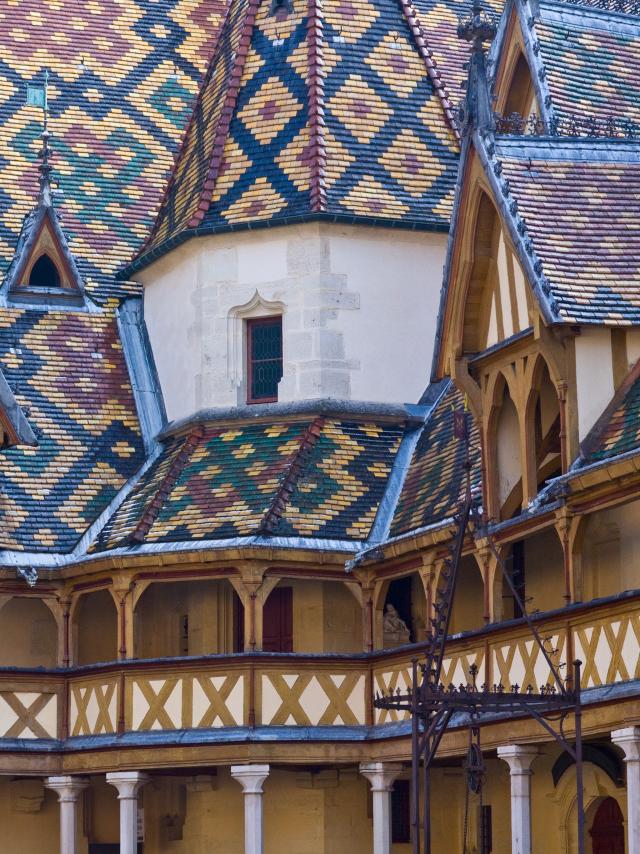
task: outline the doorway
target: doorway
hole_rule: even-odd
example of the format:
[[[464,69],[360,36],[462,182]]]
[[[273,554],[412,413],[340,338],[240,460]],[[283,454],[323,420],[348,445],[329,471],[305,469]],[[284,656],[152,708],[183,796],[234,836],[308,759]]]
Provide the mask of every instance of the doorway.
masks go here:
[[[617,801],[613,797],[608,797],[600,805],[595,815],[590,833],[592,840],[592,848],[593,854],[624,854],[625,850],[623,817]]]
[[[293,652],[293,591],[291,587],[276,587],[270,594],[266,600],[263,611],[263,650],[269,652],[282,652],[289,653]]]

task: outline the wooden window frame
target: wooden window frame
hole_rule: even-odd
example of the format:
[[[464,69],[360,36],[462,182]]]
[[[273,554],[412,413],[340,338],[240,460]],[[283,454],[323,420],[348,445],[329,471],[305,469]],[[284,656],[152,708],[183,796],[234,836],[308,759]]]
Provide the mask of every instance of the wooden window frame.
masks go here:
[[[247,377],[246,400],[247,404],[255,405],[278,402],[278,396],[254,398],[252,395],[254,361],[252,358],[252,345],[253,331],[257,328],[279,322],[282,336],[282,315],[272,315],[256,318],[246,318],[246,353]]]

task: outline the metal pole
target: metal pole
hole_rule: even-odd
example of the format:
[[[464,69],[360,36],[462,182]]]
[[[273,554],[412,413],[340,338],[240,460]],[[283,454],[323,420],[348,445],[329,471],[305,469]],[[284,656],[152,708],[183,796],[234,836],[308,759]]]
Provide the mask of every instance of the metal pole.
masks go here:
[[[424,813],[423,817],[424,839],[424,848],[425,854],[431,854],[431,836],[430,813],[430,769],[431,747],[431,739],[427,739],[423,761],[423,807]]]
[[[582,721],[581,698],[581,661],[577,659],[574,663],[575,718],[575,739],[577,807],[578,854],[585,854],[585,842],[584,838],[585,832],[584,798],[583,779],[582,742]]]
[[[411,820],[412,854],[420,854],[420,829],[419,806],[420,798],[419,775],[419,726],[417,685],[418,681],[418,661],[414,658],[412,662],[412,700],[411,704],[412,726],[412,766],[411,789]]]

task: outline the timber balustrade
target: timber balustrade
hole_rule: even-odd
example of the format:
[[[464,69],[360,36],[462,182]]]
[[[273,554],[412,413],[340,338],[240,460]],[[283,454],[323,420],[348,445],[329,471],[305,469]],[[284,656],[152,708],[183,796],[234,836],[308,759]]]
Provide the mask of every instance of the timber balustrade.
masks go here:
[[[423,650],[420,644],[395,650],[355,655],[322,655],[249,653],[192,658],[130,661],[55,670],[0,668],[0,740],[60,739],[166,730],[266,727],[315,727],[383,725],[405,720],[403,713],[373,709],[373,692],[403,691],[410,683],[411,659]],[[540,635],[560,673],[567,673],[567,663],[578,657],[583,661],[583,689],[640,678],[640,593],[542,615],[536,622]],[[537,691],[551,681],[549,666],[523,622],[513,621],[449,639],[443,667],[443,684],[466,684],[471,664],[478,668],[477,683],[526,690],[529,684]]]

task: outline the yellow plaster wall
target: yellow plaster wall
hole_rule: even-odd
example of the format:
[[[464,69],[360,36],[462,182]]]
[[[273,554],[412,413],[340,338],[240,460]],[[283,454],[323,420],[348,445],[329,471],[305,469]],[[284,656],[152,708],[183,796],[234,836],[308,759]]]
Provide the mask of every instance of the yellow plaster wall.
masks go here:
[[[562,547],[558,535],[552,527],[529,538],[525,542],[525,594],[528,600],[526,604],[528,612],[550,610],[562,607],[564,603],[564,567]]]
[[[90,786],[85,794],[84,801],[85,814],[83,820],[84,834],[84,845],[88,847],[88,843],[117,844],[119,840],[119,805],[116,788],[106,782],[104,776],[90,777]],[[80,850],[86,851],[86,847]]]
[[[102,590],[82,596],[76,610],[74,624],[74,633],[76,641],[76,661],[79,665],[116,660],[118,656],[117,629],[117,612],[113,599],[107,590]]]
[[[233,591],[227,580],[193,582],[175,582],[151,585],[143,594],[137,604],[134,621],[134,643],[135,655],[140,658],[171,657],[183,654],[182,639],[182,617],[188,616],[188,655],[231,652],[233,648]]]
[[[46,667],[55,667],[57,662],[57,648],[58,644],[57,627],[53,614],[42,601],[32,598],[12,598],[0,609],[0,636],[2,640],[0,647],[0,666]]]
[[[13,786],[9,778],[0,778],[0,825],[2,829],[2,839],[0,846],[1,854],[38,854],[55,850],[50,840],[57,840],[59,832],[57,797],[53,791],[45,790],[43,803],[36,812],[25,812],[20,810],[12,793]]]
[[[587,601],[594,598],[613,595],[625,590],[640,588],[640,530],[637,523],[640,518],[640,501],[635,501],[621,506],[593,514],[586,520],[581,552],[582,582],[582,600]]]
[[[325,582],[323,586],[324,636],[324,651],[338,653],[361,652],[363,648],[362,611],[360,604],[352,593],[348,590],[347,586],[340,582]]]
[[[484,627],[484,587],[482,577],[477,562],[473,556],[469,555],[464,557],[460,563],[453,604],[450,627],[450,634],[454,634]]]

